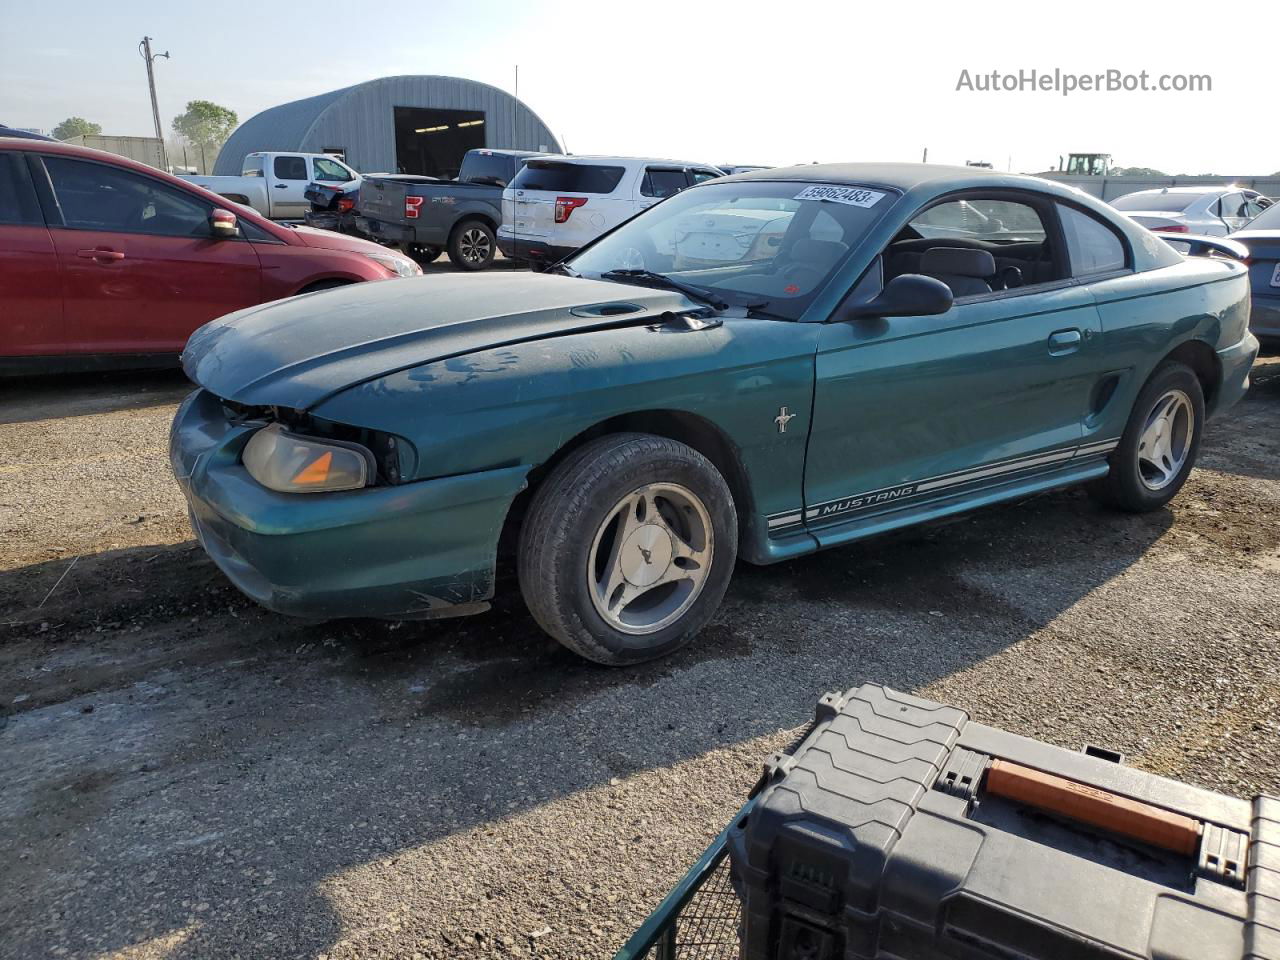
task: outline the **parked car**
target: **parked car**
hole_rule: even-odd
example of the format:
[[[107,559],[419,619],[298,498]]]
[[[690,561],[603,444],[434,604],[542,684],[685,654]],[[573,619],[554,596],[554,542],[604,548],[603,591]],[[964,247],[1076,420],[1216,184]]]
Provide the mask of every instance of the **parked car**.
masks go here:
[[[529,161],[502,194],[502,224],[498,232],[498,245],[505,256],[528,261],[536,267],[558,261],[644,209],[695,184],[723,176],[723,172],[711,166],[674,161],[624,157],[582,156],[545,156]]]
[[[514,542],[521,591],[539,625],[591,660],[620,665],[663,655],[682,645],[715,614],[737,559],[769,564],[985,505],[1074,484],[1127,511],[1157,510],[1179,491],[1197,457],[1204,420],[1240,399],[1259,345],[1249,331],[1247,269],[1233,258],[1187,257],[1113,209],[1065,185],[970,168],[912,164],[847,164],[762,171],[697,185],[636,216],[544,274],[500,272],[475,280],[454,275],[340,291],[223,317],[194,334],[184,354],[185,371],[200,387],[175,414],[170,454],[204,547],[238,588],[273,610],[308,616],[434,617],[483,611],[494,592],[498,545]],[[780,243],[681,272],[659,248],[679,221],[728,209],[789,217]],[[931,237],[916,227],[961,201],[1005,222],[1040,218],[1040,240],[993,243],[980,233]],[[1200,244],[1240,256],[1239,244],[1211,237]]]
[[[326,184],[316,182],[308,185],[305,195],[311,205],[304,215],[304,223],[310,227],[329,230],[354,236],[367,237],[360,225],[357,206],[359,197],[359,185],[346,186]]]
[[[539,155],[528,151],[475,149],[466,152],[456,181],[413,175],[372,175],[366,178],[359,197],[360,225],[373,238],[398,246],[420,261],[429,263],[445,249],[454,265],[469,272],[490,267],[496,253],[495,234],[501,221],[503,190],[529,158]]]
[[[402,255],[367,242],[322,231],[280,226],[243,207],[233,211],[223,198],[156,169],[113,154],[55,142],[0,138],[0,283],[4,291],[0,336],[0,372],[13,373],[98,367],[106,361],[118,366],[173,362],[192,330],[216,316],[267,301],[350,283],[418,274],[418,266]]]
[[[54,138],[46,136],[42,134],[10,127],[6,125],[0,124],[0,138],[9,137],[24,139],[40,140],[47,142],[58,142]]]
[[[336,157],[324,154],[281,152],[255,152],[245,155],[240,176],[186,176],[182,178],[203,187],[244,206],[250,207],[269,219],[283,221],[302,221],[311,204],[304,194],[310,182],[330,184],[344,188],[358,187],[362,175]]]
[[[1244,245],[1249,253],[1248,263],[1252,293],[1251,330],[1262,340],[1272,347],[1280,346],[1280,205],[1272,205],[1265,210],[1243,230],[1231,234],[1230,238]]]
[[[1170,187],[1135,192],[1112,200],[1111,205],[1153,231],[1194,234],[1208,236],[1224,236],[1241,228],[1270,205],[1270,200],[1255,191],[1231,186],[1209,188],[1194,187]]]

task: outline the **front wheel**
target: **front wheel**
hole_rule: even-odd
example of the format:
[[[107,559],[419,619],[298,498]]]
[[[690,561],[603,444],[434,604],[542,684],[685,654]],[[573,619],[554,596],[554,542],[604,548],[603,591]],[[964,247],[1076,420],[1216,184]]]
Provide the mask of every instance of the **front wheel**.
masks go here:
[[[1102,502],[1132,512],[1147,512],[1161,508],[1177,494],[1185,482],[1197,458],[1205,414],[1203,391],[1195,372],[1182,363],[1170,361],[1157,368],[1138,396],[1119,444],[1110,457],[1110,473],[1090,486],[1089,491]]]
[[[578,655],[605,665],[625,665],[665,656],[687,643],[713,616],[726,591],[737,552],[737,516],[727,484],[711,462],[683,443],[645,434],[618,434],[595,440],[569,456],[538,488],[522,528],[518,571],[521,589],[529,610],[542,628]]]
[[[496,240],[492,229],[483,221],[476,219],[462,221],[453,231],[448,242],[448,254],[453,264],[463,270],[474,271],[487,268],[492,264],[496,250]]]

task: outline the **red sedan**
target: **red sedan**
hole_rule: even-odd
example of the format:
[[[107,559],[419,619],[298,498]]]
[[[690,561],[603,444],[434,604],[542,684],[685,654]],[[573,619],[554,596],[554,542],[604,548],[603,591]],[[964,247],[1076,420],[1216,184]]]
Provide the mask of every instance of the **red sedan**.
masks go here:
[[[194,330],[211,319],[250,305],[344,284],[420,274],[420,268],[404,255],[367,241],[327,231],[282,226],[206,190],[155,169],[112,154],[59,143],[0,137],[0,372],[81,369],[109,362],[122,366],[172,362]]]

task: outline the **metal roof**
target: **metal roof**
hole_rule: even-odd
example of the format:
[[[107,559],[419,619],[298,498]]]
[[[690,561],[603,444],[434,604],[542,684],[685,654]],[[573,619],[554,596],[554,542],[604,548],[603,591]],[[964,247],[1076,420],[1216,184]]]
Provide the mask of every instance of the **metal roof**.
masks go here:
[[[485,146],[560,153],[560,145],[544,122],[521,101],[493,86],[461,78],[432,75],[405,75],[381,78],[269,108],[248,119],[236,129],[221,150],[213,171],[215,175],[238,175],[245,154],[266,151],[320,152],[327,147],[341,147],[349,164],[363,172],[395,170],[394,106],[482,111],[486,114]]]

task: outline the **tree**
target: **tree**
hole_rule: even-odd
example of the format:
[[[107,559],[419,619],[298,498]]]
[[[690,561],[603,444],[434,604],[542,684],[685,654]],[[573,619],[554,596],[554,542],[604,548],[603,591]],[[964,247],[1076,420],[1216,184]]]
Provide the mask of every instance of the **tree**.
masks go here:
[[[187,103],[185,112],[173,119],[173,129],[191,144],[200,147],[202,159],[207,151],[216,154],[238,123],[237,113],[207,100],[194,100]],[[202,168],[207,169],[207,164],[202,163]]]
[[[1112,176],[1156,177],[1166,177],[1169,175],[1155,168],[1141,167],[1112,167],[1109,172]]]
[[[56,140],[65,140],[82,135],[99,135],[102,129],[100,124],[94,123],[80,117],[70,117],[63,121],[54,128],[52,135]]]

